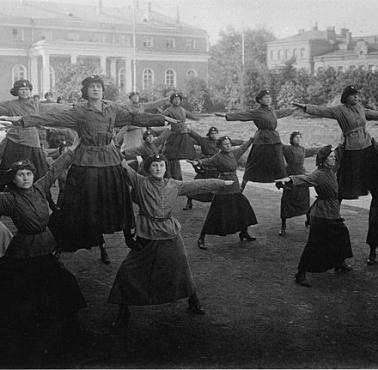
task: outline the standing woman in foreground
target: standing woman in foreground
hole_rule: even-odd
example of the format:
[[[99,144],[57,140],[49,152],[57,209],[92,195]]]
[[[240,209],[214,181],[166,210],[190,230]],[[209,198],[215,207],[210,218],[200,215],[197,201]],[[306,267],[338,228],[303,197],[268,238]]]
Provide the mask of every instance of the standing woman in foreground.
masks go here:
[[[129,189],[126,183],[126,175],[121,165],[122,157],[112,142],[114,127],[129,124],[144,126],[163,126],[165,122],[165,116],[142,113],[131,113],[125,108],[115,103],[103,100],[104,88],[104,81],[98,76],[90,76],[82,81],[82,95],[87,101],[61,113],[51,113],[24,117],[21,123],[24,127],[36,126],[40,125],[71,128],[76,131],[81,139],[81,143],[76,152],[73,163],[68,173],[62,208],[62,224],[61,229],[65,232],[60,235],[63,251],[75,251],[79,249],[100,246],[101,258],[104,263],[110,262],[104,246],[103,234],[109,234],[123,230],[125,235],[125,239],[127,246],[132,244],[131,230],[134,225],[133,212]]]
[[[369,165],[373,151],[373,144],[371,135],[366,131],[366,120],[378,120],[378,111],[366,109],[358,103],[358,91],[355,87],[350,85],[344,88],[341,98],[341,105],[330,107],[322,107],[314,105],[294,103],[294,105],[303,109],[306,113],[336,120],[340,127],[344,137],[344,141],[341,147],[341,159],[337,158],[340,163],[337,175],[339,186],[339,200],[346,199],[357,199],[359,196],[368,195],[368,189]]]
[[[76,315],[79,309],[86,305],[75,278],[53,255],[56,245],[53,235],[48,228],[49,212],[46,194],[59,175],[70,165],[74,157],[74,151],[80,141],[76,138],[74,143],[65,154],[52,164],[45,176],[34,182],[35,167],[28,159],[13,163],[7,172],[9,192],[0,193],[0,214],[10,217],[18,230],[9,245],[4,257],[0,258],[0,317],[2,330],[9,329],[12,336],[23,336],[25,332],[44,337],[44,346],[48,346],[55,342],[62,333],[63,328],[78,323]]]
[[[255,240],[255,237],[249,235],[247,230],[248,226],[257,224],[257,220],[254,212],[247,198],[241,193],[238,179],[236,173],[238,161],[243,154],[253,142],[253,138],[241,145],[238,149],[232,150],[231,139],[227,136],[223,136],[218,139],[217,144],[220,150],[220,152],[210,158],[196,161],[191,161],[191,164],[209,166],[216,168],[219,173],[219,178],[225,180],[232,180],[235,184],[231,187],[218,191],[214,196],[200,235],[197,244],[200,249],[207,249],[205,242],[205,238],[206,234],[223,236],[239,232],[240,241],[246,240],[251,241]]]
[[[166,170],[167,161],[163,155],[155,155],[149,157],[144,163],[144,168],[147,176],[138,175],[124,160],[122,164],[125,168],[136,196],[139,207],[139,213],[136,219],[137,246],[131,251],[123,262],[119,269],[109,297],[109,302],[120,305],[119,323],[126,324],[130,315],[128,305],[154,305],[170,302],[182,298],[189,297],[189,309],[195,314],[204,314],[204,310],[200,305],[195,286],[187,259],[183,242],[180,232],[181,226],[177,219],[172,215],[178,196],[218,190],[234,182],[213,179],[184,182],[164,177]]]
[[[317,155],[316,160],[317,169],[308,175],[297,175],[277,180],[276,181],[277,188],[288,186],[303,186],[307,187],[314,186],[318,196],[311,208],[310,214],[311,220],[310,231],[307,243],[302,254],[298,267],[298,271],[295,277],[297,283],[303,286],[311,287],[310,282],[306,278],[306,272],[324,272],[332,268],[337,272],[347,272],[353,269],[345,263],[345,259],[353,257],[350,239],[349,232],[340,215],[340,204],[338,200],[338,186],[335,171],[335,154],[330,145],[320,149]]]
[[[271,108],[272,99],[268,90],[261,90],[255,98],[260,107],[247,112],[229,113],[225,115],[226,121],[253,121],[258,129],[255,134],[253,145],[248,157],[241,187],[243,191],[248,181],[265,183],[274,182],[275,179],[286,176],[282,144],[279,134],[276,130],[277,126],[277,118],[280,118],[291,115],[294,111],[293,109],[287,109],[275,110]]]

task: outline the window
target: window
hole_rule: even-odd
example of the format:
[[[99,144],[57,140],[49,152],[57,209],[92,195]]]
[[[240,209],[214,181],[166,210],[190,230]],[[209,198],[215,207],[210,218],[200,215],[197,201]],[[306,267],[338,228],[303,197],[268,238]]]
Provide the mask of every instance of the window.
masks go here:
[[[123,91],[125,91],[126,83],[126,68],[121,68],[118,73],[118,87]]]
[[[167,69],[165,73],[165,83],[166,85],[175,87],[176,85],[176,74],[174,70],[172,69]]]
[[[24,30],[22,29],[17,28],[13,28],[12,30],[13,40],[16,41],[24,41]]]
[[[154,74],[152,70],[150,69],[145,69],[143,72],[143,79],[142,83],[143,89],[148,89],[152,87],[154,83]]]
[[[170,38],[166,40],[166,46],[168,49],[172,49],[175,48],[175,40],[174,38]]]
[[[72,41],[79,41],[79,34],[74,32],[69,32],[67,35],[67,40]]]
[[[277,55],[277,59],[280,60],[281,58],[281,50],[278,50]]]
[[[55,85],[55,72],[54,68],[50,66],[50,88],[52,89]]]
[[[317,69],[317,73],[320,73],[324,71],[324,68],[322,67],[318,67]]]
[[[27,79],[27,70],[25,66],[23,65],[17,64],[19,65],[15,65],[12,69],[12,84],[16,81],[22,79]]]
[[[305,56],[305,48],[301,48],[300,51],[300,58],[304,58]]]
[[[143,47],[148,48],[152,48],[153,46],[153,38],[151,37],[145,37],[143,40]]]
[[[274,50],[271,50],[270,53],[270,59],[273,60],[274,60]]]
[[[285,49],[285,59],[286,61],[289,57],[289,50],[287,49]]]
[[[189,49],[195,49],[196,47],[196,40],[194,39],[186,39],[186,48]]]
[[[120,35],[119,40],[119,41],[122,45],[126,45],[128,47],[132,46],[131,45],[130,37],[127,35]]]
[[[188,74],[186,75],[190,78],[191,77],[197,77],[198,74],[196,70],[194,69],[189,69],[186,74]]]
[[[293,55],[292,53],[294,59],[295,58],[297,57],[297,50],[295,47],[293,50]]]

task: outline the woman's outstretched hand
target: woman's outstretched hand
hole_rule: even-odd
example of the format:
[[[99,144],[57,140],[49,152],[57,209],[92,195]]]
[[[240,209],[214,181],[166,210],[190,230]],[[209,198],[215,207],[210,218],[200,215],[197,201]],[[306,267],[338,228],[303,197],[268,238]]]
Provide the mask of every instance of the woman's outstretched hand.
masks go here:
[[[226,114],[222,113],[214,113],[214,115],[220,117],[224,117],[222,118],[226,117]]]
[[[168,124],[175,124],[179,123],[179,121],[170,117],[166,116],[164,116],[165,120]]]
[[[293,101],[295,102],[291,102],[293,103],[291,104],[297,108],[299,108],[305,110],[306,106],[307,105],[297,102]]]
[[[230,186],[234,184],[234,181],[232,180],[224,180],[225,186]]]
[[[279,179],[275,180],[274,179],[275,184],[278,189],[285,188],[287,184],[291,183],[292,179],[291,181],[290,177],[286,177],[284,178]]]
[[[74,152],[80,144],[81,142],[81,140],[77,134],[76,134],[74,138],[73,144],[69,147],[70,150]]]

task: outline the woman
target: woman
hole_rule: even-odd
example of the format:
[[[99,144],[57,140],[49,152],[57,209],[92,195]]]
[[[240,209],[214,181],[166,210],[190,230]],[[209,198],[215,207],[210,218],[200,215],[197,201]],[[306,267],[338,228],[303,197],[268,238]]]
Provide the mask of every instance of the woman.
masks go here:
[[[195,140],[195,143],[201,147],[201,158],[209,158],[213,156],[220,151],[217,145],[217,141],[218,129],[215,127],[210,127],[205,137],[203,137],[196,132],[192,130],[189,131],[189,135]],[[199,166],[193,166],[196,173],[195,179],[218,178],[219,173],[216,168],[209,166],[205,167]],[[203,194],[199,194],[192,197],[187,196],[187,201],[186,205],[182,210],[189,210],[193,208],[192,199],[202,202],[210,202],[213,198],[213,193],[205,193]],[[238,146],[244,143],[242,140],[233,139],[230,143],[234,146]]]
[[[165,122],[165,117],[161,115],[130,113],[127,109],[108,101],[103,100],[104,88],[104,81],[98,76],[93,75],[82,80],[82,96],[88,102],[79,104],[61,113],[49,113],[24,117],[21,123],[24,127],[39,126],[39,125],[71,128],[76,131],[81,139],[81,144],[76,152],[73,163],[68,173],[62,208],[62,227],[65,231],[60,237],[63,251],[75,251],[81,248],[89,248],[100,245],[101,259],[104,263],[110,263],[104,244],[103,234],[109,234],[117,231],[124,230],[127,246],[132,244],[131,230],[134,226],[133,213],[129,190],[121,163],[122,158],[112,142],[113,132],[114,127],[129,124],[144,126],[162,126]]]
[[[204,314],[204,310],[200,305],[186,255],[182,237],[180,233],[181,225],[172,214],[173,209],[177,201],[177,196],[217,190],[234,182],[214,179],[185,182],[164,178],[166,170],[166,158],[160,154],[149,157],[144,163],[144,168],[148,176],[140,176],[123,161],[122,164],[126,170],[132,187],[136,194],[139,210],[136,223],[137,247],[130,252],[119,269],[109,297],[109,302],[121,305],[119,322],[126,324],[130,314],[128,310],[128,305],[154,305],[174,301],[181,298],[189,297],[189,309],[195,314]]]
[[[207,234],[224,236],[228,234],[232,234],[239,232],[240,241],[246,240],[249,241],[255,240],[255,237],[249,235],[247,230],[249,225],[254,225],[258,223],[254,212],[247,198],[241,193],[238,179],[236,173],[239,159],[252,143],[253,137],[237,149],[233,150],[230,138],[226,136],[223,136],[217,141],[220,152],[210,158],[191,162],[197,164],[215,167],[219,173],[219,178],[234,181],[234,185],[227,189],[221,190],[214,195],[213,199],[204,224],[199,238],[197,244],[200,249],[207,249],[205,242],[205,237]]]
[[[148,130],[143,133],[143,145],[133,148],[127,149],[122,152],[126,160],[131,160],[140,157],[142,161],[139,160],[138,173],[143,174],[141,175],[146,175],[145,171],[144,173],[143,163],[149,156],[154,155],[160,153],[163,145],[171,133],[171,129],[166,129],[155,139],[152,131]]]
[[[76,314],[80,308],[85,307],[85,302],[76,281],[75,277],[60,264],[53,254],[55,250],[56,243],[53,236],[48,227],[49,212],[46,194],[48,190],[62,171],[70,165],[74,157],[74,151],[79,143],[77,139],[67,152],[55,161],[44,177],[34,182],[35,166],[28,160],[23,160],[13,163],[7,173],[9,192],[0,193],[0,214],[11,218],[17,230],[6,251],[5,256],[0,259],[0,317],[2,329],[8,328],[14,334],[22,334],[31,330],[36,334],[46,336],[44,345],[48,346],[58,338],[58,334],[62,334],[62,330],[77,322]]]
[[[353,257],[350,240],[349,232],[340,215],[340,204],[338,200],[338,186],[336,176],[334,171],[335,163],[335,154],[330,145],[320,149],[317,155],[316,160],[317,169],[308,175],[297,175],[284,178],[276,181],[277,187],[292,186],[302,186],[307,187],[314,186],[318,196],[311,208],[310,215],[311,221],[309,237],[300,260],[297,273],[295,277],[297,283],[303,286],[312,287],[306,276],[306,272],[324,272],[332,268],[339,272],[347,272],[353,269],[345,263],[345,259]]]
[[[320,107],[313,105],[294,103],[294,105],[303,109],[306,113],[323,117],[336,119],[342,131],[344,137],[344,141],[342,147],[342,154],[337,175],[339,184],[339,200],[346,199],[358,199],[358,196],[368,195],[368,166],[373,149],[371,136],[366,130],[366,120],[378,120],[378,111],[366,109],[358,103],[358,91],[355,87],[350,85],[344,88],[341,98],[341,105],[333,107]]]
[[[243,191],[248,181],[267,183],[272,182],[279,177],[286,176],[282,145],[279,134],[276,130],[277,126],[277,118],[281,118],[292,114],[294,110],[290,109],[272,110],[271,105],[272,100],[268,90],[261,90],[255,98],[260,107],[249,112],[229,113],[225,115],[226,121],[253,121],[258,129],[255,134],[253,145],[248,157],[241,187]]]
[[[170,136],[167,140],[163,149],[163,153],[168,160],[167,176],[178,180],[182,180],[181,166],[179,160],[182,159],[192,159],[196,158],[196,152],[194,146],[194,142],[189,134],[189,130],[186,123],[186,118],[199,121],[199,118],[181,106],[183,99],[182,95],[175,93],[170,96],[171,106],[166,109],[163,114],[178,121],[179,123],[172,125],[172,132]]]
[[[302,215],[307,214],[310,206],[310,198],[309,189],[304,187],[297,187],[289,188],[284,189],[281,201],[281,230],[279,234],[281,236],[286,236],[286,219]],[[297,175],[306,173],[304,166],[304,160],[306,157],[310,157],[316,154],[319,150],[319,148],[305,148],[300,145],[302,136],[300,132],[295,131],[290,134],[290,145],[283,145],[283,153],[287,164],[286,171],[288,175]],[[306,226],[309,225],[309,220],[306,221]]]

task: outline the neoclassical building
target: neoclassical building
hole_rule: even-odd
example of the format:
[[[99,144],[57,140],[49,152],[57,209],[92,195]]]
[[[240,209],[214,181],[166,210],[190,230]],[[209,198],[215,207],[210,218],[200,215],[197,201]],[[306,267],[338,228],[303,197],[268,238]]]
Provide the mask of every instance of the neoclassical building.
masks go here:
[[[335,27],[329,27],[323,31],[319,30],[317,26],[313,26],[312,30],[306,31],[300,29],[297,35],[269,42],[267,48],[267,62],[268,68],[273,69],[281,66],[289,60],[293,60],[296,68],[303,68],[312,73],[316,73],[322,69],[330,68],[331,67],[338,71],[360,68],[374,71],[378,69],[378,36],[352,37],[352,33],[347,28],[341,28],[340,33],[336,33]]]
[[[21,78],[28,78],[34,86],[34,93],[42,94],[53,89],[55,82],[55,68],[59,63],[67,62],[73,63],[90,61],[98,64],[104,74],[112,78],[119,88],[125,92],[131,91],[135,85],[138,91],[159,84],[164,84],[182,88],[185,80],[190,76],[197,76],[207,80],[208,68],[208,35],[204,30],[181,23],[178,13],[175,19],[153,11],[150,2],[147,9],[141,9],[137,6],[134,10],[129,6],[122,8],[105,8],[99,0],[92,6],[72,4],[63,4],[52,1],[39,2],[30,0],[1,0],[0,23],[0,99],[9,98],[9,90],[14,81]],[[134,58],[134,36],[135,38],[135,74],[133,64]]]

